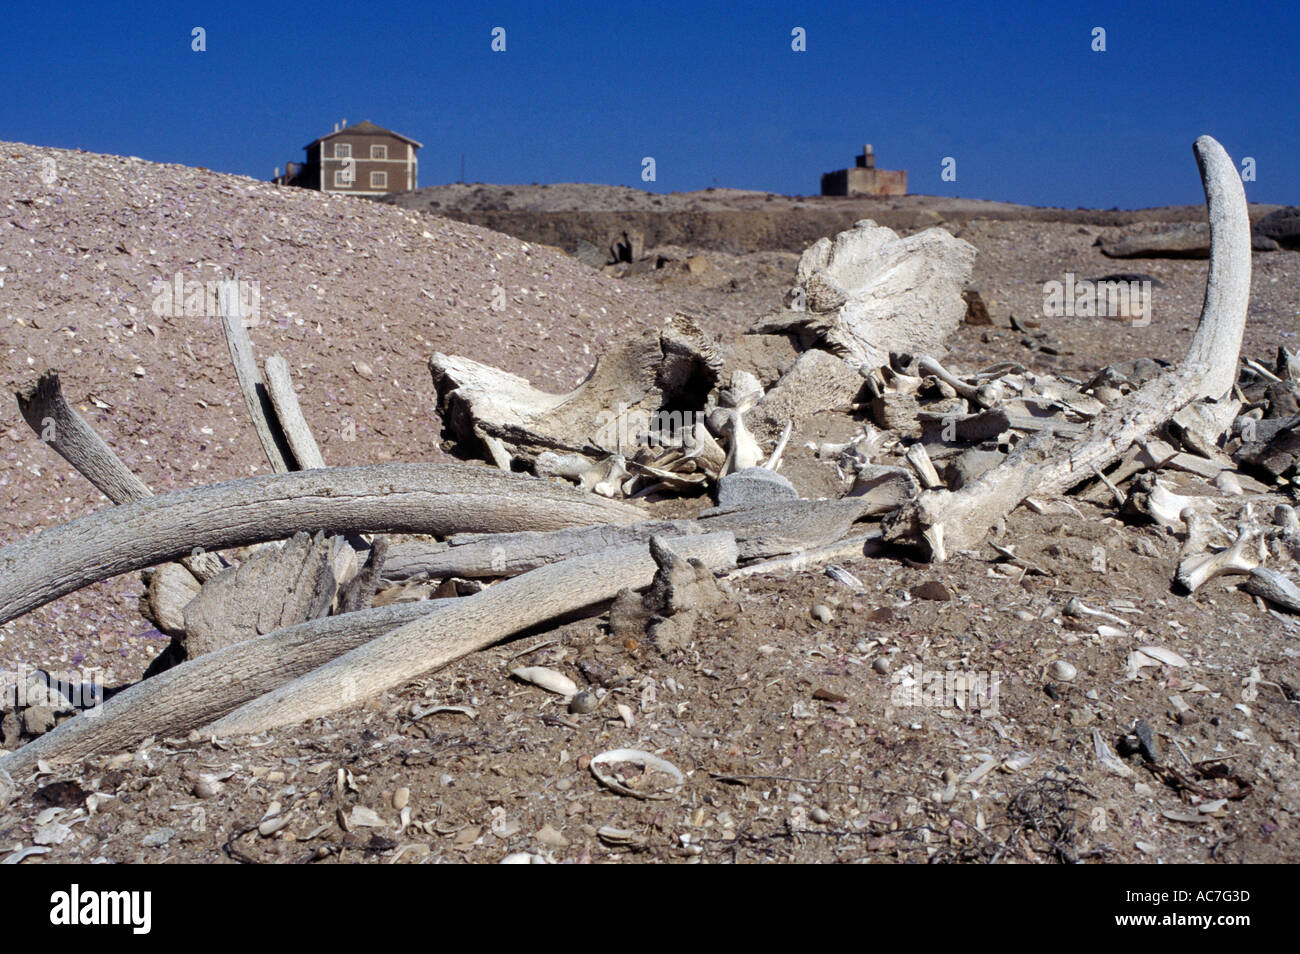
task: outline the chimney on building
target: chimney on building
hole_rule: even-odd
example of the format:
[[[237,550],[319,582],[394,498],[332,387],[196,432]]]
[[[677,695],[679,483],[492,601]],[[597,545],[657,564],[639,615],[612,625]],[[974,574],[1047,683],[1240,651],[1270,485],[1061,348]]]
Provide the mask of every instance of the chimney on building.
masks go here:
[[[858,168],[875,169],[874,151],[872,144],[865,144],[863,148],[863,154],[857,158],[856,164]]]
[[[346,128],[347,122],[346,118],[341,119],[341,126],[342,128]]]

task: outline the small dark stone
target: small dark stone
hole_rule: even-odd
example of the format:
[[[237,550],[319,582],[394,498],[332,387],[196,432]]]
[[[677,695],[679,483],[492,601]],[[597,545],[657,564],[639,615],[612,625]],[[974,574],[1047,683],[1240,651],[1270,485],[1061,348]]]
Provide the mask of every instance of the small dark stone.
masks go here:
[[[833,690],[822,687],[814,691],[813,695],[813,699],[832,703],[843,703],[848,701],[848,697],[843,694]]]
[[[1266,419],[1288,418],[1300,413],[1300,402],[1298,402],[1295,394],[1286,383],[1275,383],[1265,389],[1264,397],[1268,404]]]
[[[914,598],[935,601],[949,601],[953,598],[951,591],[942,583],[932,580],[926,581],[911,589],[911,594]]]
[[[1126,758],[1137,753],[1140,749],[1140,742],[1136,735],[1132,734],[1126,734],[1119,739],[1116,744],[1116,752],[1122,757]]]
[[[41,787],[34,792],[32,796],[34,803],[51,807],[68,808],[79,807],[85,800],[87,793],[80,785],[72,781],[57,781]]]
[[[363,850],[369,852],[384,852],[392,850],[399,846],[396,841],[374,833],[363,846]]]
[[[1134,730],[1138,740],[1139,750],[1146,761],[1156,763],[1160,761],[1161,755],[1155,733],[1145,720],[1138,720],[1135,725]]]
[[[1059,701],[1061,697],[1056,685],[1052,683],[1048,683],[1044,687],[1045,694],[1054,701]]]
[[[1276,211],[1264,217],[1257,222],[1254,231],[1254,235],[1261,235],[1272,239],[1284,248],[1293,249],[1300,249],[1300,207],[1288,207]]]
[[[964,320],[965,324],[977,326],[990,326],[994,323],[990,316],[986,305],[978,291],[969,289],[962,293],[967,306],[967,310]]]

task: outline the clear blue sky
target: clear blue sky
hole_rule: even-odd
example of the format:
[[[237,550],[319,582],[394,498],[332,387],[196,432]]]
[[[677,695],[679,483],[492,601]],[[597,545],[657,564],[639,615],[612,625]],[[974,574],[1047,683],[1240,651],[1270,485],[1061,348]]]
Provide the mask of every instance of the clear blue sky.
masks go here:
[[[678,192],[712,185],[815,194],[821,172],[848,165],[863,142],[873,142],[881,167],[908,169],[911,191],[1065,206],[1124,207],[1202,202],[1190,144],[1199,133],[1214,134],[1235,158],[1254,157],[1257,181],[1246,183],[1252,201],[1300,204],[1300,3],[1088,3],[783,3],[633,2],[571,3],[317,2],[7,2],[0,11],[0,139],[144,157],[266,178],[339,120],[368,119],[421,141],[420,184],[456,181],[464,153],[468,180],[491,182],[590,181]],[[656,158],[657,182],[639,179],[644,155]],[[191,28],[205,28],[207,52],[191,51]],[[958,181],[940,181],[941,161],[954,157]],[[491,30],[506,29],[506,52],[491,52]],[[806,53],[790,49],[794,27],[806,29]],[[1106,52],[1092,52],[1092,29],[1106,29]]]

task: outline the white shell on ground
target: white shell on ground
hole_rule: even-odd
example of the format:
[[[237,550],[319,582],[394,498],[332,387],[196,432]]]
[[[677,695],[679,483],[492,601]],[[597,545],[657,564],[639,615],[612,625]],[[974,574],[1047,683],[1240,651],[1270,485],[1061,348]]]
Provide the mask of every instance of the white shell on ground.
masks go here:
[[[661,799],[670,797],[670,793],[684,785],[684,776],[676,766],[653,754],[633,749],[617,749],[600,753],[591,759],[590,768],[594,776],[603,784],[615,792],[643,799]],[[614,771],[613,766],[627,762],[643,768],[643,774],[635,781],[621,777]],[[670,784],[650,788],[656,776],[668,776]],[[645,788],[634,788],[633,784],[640,784]]]
[[[1172,667],[1185,667],[1189,664],[1186,659],[1177,653],[1162,647],[1152,646],[1144,646],[1137,649],[1140,653],[1162,664]]]
[[[550,692],[563,696],[567,700],[572,698],[579,691],[577,686],[572,680],[560,673],[546,667],[523,667],[512,670],[510,674],[517,679],[531,683]]]

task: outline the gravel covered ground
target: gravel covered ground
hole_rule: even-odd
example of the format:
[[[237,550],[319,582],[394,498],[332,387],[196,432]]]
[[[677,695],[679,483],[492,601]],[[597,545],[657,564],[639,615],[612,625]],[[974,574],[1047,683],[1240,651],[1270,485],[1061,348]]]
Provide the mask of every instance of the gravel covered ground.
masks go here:
[[[656,646],[612,636],[600,617],[521,637],[339,715],[250,740],[153,739],[134,751],[18,780],[0,799],[0,857],[33,844],[50,850],[25,861],[497,861],[519,851],[553,861],[1294,861],[1300,858],[1299,630],[1222,579],[1187,598],[1169,591],[1180,540],[1155,528],[1121,524],[1112,506],[1078,503],[1082,515],[1015,512],[1003,537],[1047,575],[998,568],[991,549],[928,567],[893,558],[843,561],[862,586],[844,586],[817,569],[734,581],[681,645]],[[441,459],[426,358],[435,350],[483,359],[555,390],[573,386],[610,344],[679,310],[695,315],[741,361],[774,376],[793,358],[739,337],[752,320],[778,306],[797,261],[789,252],[705,253],[706,266],[604,274],[556,251],[420,212],[129,159],[0,143],[0,339],[7,392],[56,367],[71,401],[155,492],[268,471],[238,394],[216,316],[158,314],[159,282],[233,274],[260,284],[260,323],[250,331],[258,355],[283,354],[300,384],[300,402],[330,464]],[[979,249],[973,284],[988,302],[994,326],[962,328],[948,361],[961,370],[1009,360],[1072,375],[1144,355],[1176,360],[1197,321],[1205,261],[1107,261],[1093,245],[1101,225],[972,219],[953,228]],[[135,575],[87,588],[0,628],[0,667],[101,668],[108,686],[135,681],[165,641],[138,616]],[[12,400],[0,409],[0,544],[109,505],[30,432]],[[1126,271],[1158,278],[1151,325],[1042,316],[1044,281]],[[1257,255],[1245,353],[1263,360],[1300,333],[1300,252]],[[589,759],[614,747],[654,751],[686,774],[665,799],[629,799],[600,785]],[[917,668],[999,676],[996,706],[910,705],[898,688]],[[507,676],[519,664],[549,665],[606,698],[594,712],[571,715],[557,698]],[[1094,730],[1113,746],[1139,719],[1152,728],[1161,770],[1128,759],[1129,776],[1106,770],[1094,751]],[[814,459],[802,443],[840,436],[831,431],[796,434],[785,469],[809,497],[836,486],[833,463]],[[1113,632],[1061,612],[1074,595],[1127,621]],[[1162,646],[1187,663],[1124,673],[1130,650]],[[1214,494],[1199,478],[1181,478],[1180,492]]]

